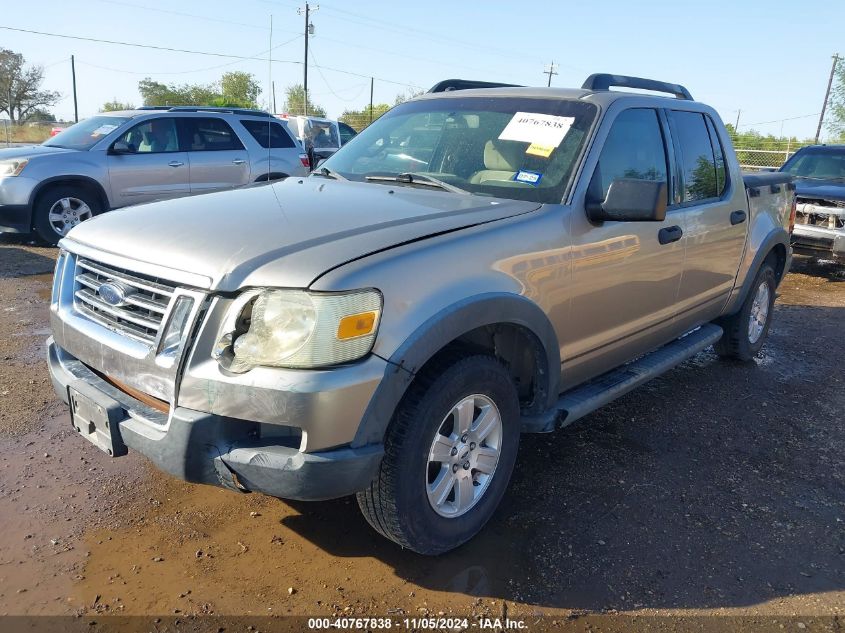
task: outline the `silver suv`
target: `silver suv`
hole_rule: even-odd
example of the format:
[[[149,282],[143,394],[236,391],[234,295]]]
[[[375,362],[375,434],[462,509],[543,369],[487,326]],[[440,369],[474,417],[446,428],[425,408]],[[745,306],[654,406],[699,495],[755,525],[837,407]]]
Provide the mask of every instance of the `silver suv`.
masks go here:
[[[761,350],[769,329],[778,284],[789,267],[795,192],[790,174],[742,175],[725,126],[711,107],[695,102],[683,86],[622,76],[594,75],[578,90],[539,88],[458,89],[426,95],[395,106],[306,178],[135,208],[85,222],[62,240],[53,288],[48,363],[56,392],[69,406],[77,434],[115,457],[136,450],[167,472],[194,481],[293,499],[316,500],[355,494],[365,518],[379,533],[424,555],[441,553],[464,543],[482,528],[502,499],[516,461],[521,432],[546,432],[566,426],[712,345],[720,356],[749,361]],[[544,477],[545,456],[523,454],[527,476]],[[664,91],[675,98],[616,91],[610,86]],[[566,481],[555,499],[565,500]]]
[[[104,211],[135,204],[233,188],[250,183],[306,175],[309,170],[307,155],[285,126],[263,111],[240,109],[150,106],[136,110],[105,113],[84,120],[38,146],[0,150],[0,231],[24,233],[35,232],[48,243],[55,244],[75,225]]]

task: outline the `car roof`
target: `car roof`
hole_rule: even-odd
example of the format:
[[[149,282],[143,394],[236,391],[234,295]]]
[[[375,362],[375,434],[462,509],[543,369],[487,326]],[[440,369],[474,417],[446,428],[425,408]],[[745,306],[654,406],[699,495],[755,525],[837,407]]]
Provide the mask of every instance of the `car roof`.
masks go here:
[[[504,98],[528,98],[582,100],[589,101],[602,106],[608,106],[617,100],[634,98],[654,100],[659,103],[664,105],[669,102],[681,105],[700,103],[692,100],[680,99],[667,95],[619,90],[594,90],[548,87],[498,87],[494,88],[465,89],[423,94],[413,100],[418,100],[471,97]]]

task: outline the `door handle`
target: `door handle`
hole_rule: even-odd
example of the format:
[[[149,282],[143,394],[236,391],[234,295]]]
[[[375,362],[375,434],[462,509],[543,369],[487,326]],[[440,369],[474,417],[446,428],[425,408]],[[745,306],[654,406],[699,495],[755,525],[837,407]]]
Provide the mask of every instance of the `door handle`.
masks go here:
[[[184,162],[174,160],[169,162],[168,165],[172,167],[179,167],[184,165]]]
[[[746,219],[746,212],[742,210],[733,211],[730,215],[730,221],[731,225],[735,225],[744,222]]]
[[[658,232],[658,239],[660,244],[663,245],[671,243],[680,240],[683,234],[681,227],[676,225],[674,226],[663,228]]]
[[[244,159],[235,159],[231,162],[235,165],[242,165],[246,163],[247,161]]]

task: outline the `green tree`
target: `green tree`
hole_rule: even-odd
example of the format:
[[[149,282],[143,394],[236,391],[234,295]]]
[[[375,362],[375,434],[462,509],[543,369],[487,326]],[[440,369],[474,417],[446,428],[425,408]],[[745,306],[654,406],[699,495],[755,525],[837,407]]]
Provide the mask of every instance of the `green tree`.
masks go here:
[[[827,130],[839,141],[845,141],[845,60],[840,59],[835,70],[834,83],[829,103],[829,107],[826,126]]]
[[[165,84],[155,81],[150,78],[145,78],[139,82],[138,89],[142,97],[144,105],[169,105],[173,106],[184,105],[209,105],[221,96],[214,84],[203,85],[199,84]]]
[[[0,48],[0,112],[5,112],[12,122],[26,120],[29,114],[34,111],[55,105],[61,96],[58,92],[42,90],[41,86],[43,82],[43,68],[39,66],[27,66],[23,56],[10,50]]]
[[[107,102],[101,107],[100,112],[110,112],[127,110],[131,110],[135,109],[135,105],[127,102],[121,102],[114,99],[114,100]]]
[[[288,86],[285,91],[286,95],[284,106],[284,111],[292,115],[300,115],[305,114],[305,98],[303,84],[294,84]],[[308,101],[307,114],[315,116],[326,117],[326,110],[321,106],[313,103],[309,96]]]
[[[221,78],[220,83],[222,100],[226,102],[225,105],[253,108],[257,108],[257,100],[258,96],[261,92],[261,88],[253,75],[245,72],[236,71],[225,73]]]
[[[359,110],[344,110],[339,119],[352,127],[359,132],[388,111],[392,106],[383,102],[382,104],[374,104],[371,113],[369,104]]]
[[[49,123],[56,122],[56,118],[55,115],[41,108],[36,108],[27,113],[27,115],[20,121],[28,123],[32,122],[45,123]]]

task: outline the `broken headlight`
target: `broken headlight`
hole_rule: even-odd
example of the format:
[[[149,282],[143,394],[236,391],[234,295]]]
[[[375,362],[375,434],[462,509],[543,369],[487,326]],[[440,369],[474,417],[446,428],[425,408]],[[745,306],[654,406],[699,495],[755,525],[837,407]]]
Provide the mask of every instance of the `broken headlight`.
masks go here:
[[[364,290],[345,293],[311,293],[299,290],[260,290],[243,293],[231,307],[214,350],[213,355],[224,368],[234,372],[243,372],[256,367],[314,368],[338,364],[358,359],[370,352],[374,343],[382,305],[381,294],[374,290]]]

